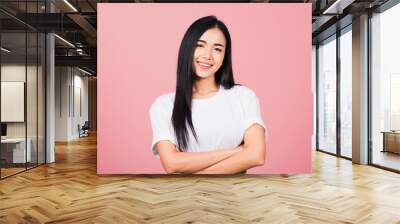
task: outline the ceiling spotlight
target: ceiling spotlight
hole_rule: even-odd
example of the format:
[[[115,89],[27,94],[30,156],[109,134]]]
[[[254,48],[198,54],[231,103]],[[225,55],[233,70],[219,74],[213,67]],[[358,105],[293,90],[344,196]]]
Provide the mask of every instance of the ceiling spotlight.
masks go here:
[[[321,13],[325,15],[330,14],[342,14],[344,9],[354,2],[356,0],[337,0]]]
[[[7,53],[10,53],[12,51],[4,47],[1,47],[1,49],[0,47],[1,51],[3,51]]]
[[[60,36],[56,34],[53,35],[68,45],[74,48],[75,48],[75,45],[74,45],[70,42]]]
[[[74,12],[78,12],[78,10],[69,2],[67,1],[69,0],[64,0],[64,1]]]
[[[78,67],[78,71],[79,70],[84,73],[88,75],[92,76],[93,74],[89,72]]]

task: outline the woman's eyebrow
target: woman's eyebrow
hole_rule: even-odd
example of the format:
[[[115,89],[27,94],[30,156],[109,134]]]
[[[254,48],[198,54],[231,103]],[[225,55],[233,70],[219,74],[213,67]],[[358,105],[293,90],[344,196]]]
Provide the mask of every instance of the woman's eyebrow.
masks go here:
[[[214,46],[226,47],[223,45],[223,44],[215,43]],[[206,44],[207,42],[204,40],[199,39],[198,42],[201,42]]]

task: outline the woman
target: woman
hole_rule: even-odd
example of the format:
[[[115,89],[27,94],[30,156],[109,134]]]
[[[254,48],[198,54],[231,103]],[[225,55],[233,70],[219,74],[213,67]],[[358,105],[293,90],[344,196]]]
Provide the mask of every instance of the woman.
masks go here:
[[[240,85],[235,85],[232,70],[231,47],[231,40],[229,32],[226,26],[214,16],[209,16],[198,19],[190,26],[184,36],[179,49],[176,92],[163,95],[157,98],[151,106],[150,112],[153,134],[152,148],[153,154],[159,157],[166,172],[173,173],[231,174],[244,172],[248,169],[257,166],[263,165],[265,160],[265,134],[266,128],[261,116],[258,99],[254,92],[248,88]]]

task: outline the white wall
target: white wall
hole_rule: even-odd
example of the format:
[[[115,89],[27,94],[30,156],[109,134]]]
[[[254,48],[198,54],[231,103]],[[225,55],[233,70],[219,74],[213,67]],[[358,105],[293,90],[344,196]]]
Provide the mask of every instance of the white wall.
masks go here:
[[[27,88],[27,107],[28,133],[28,138],[31,133],[36,133],[36,123],[37,119],[36,110],[37,106],[36,91],[36,66],[29,66],[14,64],[6,64],[1,66],[1,81],[8,82],[16,81],[21,82],[26,82],[25,77],[27,73],[29,87],[35,86],[32,88]],[[25,130],[26,122],[7,122],[7,137],[25,137]],[[2,108],[2,110],[6,110],[6,108]],[[40,108],[43,105],[39,105]],[[31,123],[34,122],[34,124]]]
[[[88,121],[88,76],[82,77],[79,72],[79,75],[76,75],[76,71],[75,69],[74,82],[74,91],[75,89],[74,95],[75,93],[74,100],[75,100],[74,105],[74,109],[75,113],[73,113],[72,126],[72,130],[71,134],[76,138],[79,137],[78,129],[77,128],[78,124],[83,125],[85,121]],[[81,109],[81,111],[78,110]]]
[[[55,70],[55,141],[68,141],[68,133],[69,125],[68,127],[69,107],[69,95],[68,97],[70,80],[69,69],[68,67],[56,67]]]
[[[79,138],[78,128],[78,124],[83,125],[88,119],[88,77],[75,68],[69,67],[56,67],[56,81],[55,85],[56,89],[55,94],[55,120],[56,125],[55,138],[56,141],[67,141]]]
[[[22,122],[7,122],[7,137],[12,138],[23,138],[27,136],[31,143],[30,147],[31,149],[32,161],[36,162],[36,158],[39,159],[38,163],[44,163],[45,138],[44,137],[45,133],[44,98],[45,100],[44,92],[45,94],[44,76],[41,66],[31,65],[25,66],[25,64],[20,64],[15,63],[11,64],[3,64],[1,67],[1,82],[24,82],[26,85],[26,108],[24,104],[22,109],[25,114],[26,111],[27,120]],[[2,107],[1,109],[4,113],[4,110],[11,109]],[[40,155],[37,157],[37,153]]]
[[[26,73],[26,69],[25,64],[23,65],[13,64],[10,64],[6,65],[2,65],[1,68],[1,81],[15,81],[26,82],[25,77]],[[12,123],[7,123],[7,136],[10,137],[25,137],[25,123],[23,122],[10,122]],[[28,71],[32,70],[32,66],[28,66]],[[7,108],[1,108],[1,110],[5,110]],[[28,72],[29,75],[32,72]]]
[[[25,118],[24,117],[25,88],[25,82],[6,82],[2,81],[0,89],[1,89],[1,109],[2,107],[1,114],[1,122],[24,122]]]

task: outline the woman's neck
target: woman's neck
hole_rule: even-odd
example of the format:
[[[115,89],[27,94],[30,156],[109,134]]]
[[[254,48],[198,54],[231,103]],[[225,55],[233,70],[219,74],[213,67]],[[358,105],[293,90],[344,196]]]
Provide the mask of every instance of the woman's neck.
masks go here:
[[[196,82],[193,87],[193,93],[196,93],[200,95],[207,94],[209,93],[218,91],[219,87],[215,81],[214,76],[212,76],[208,78],[202,78],[196,81]]]

